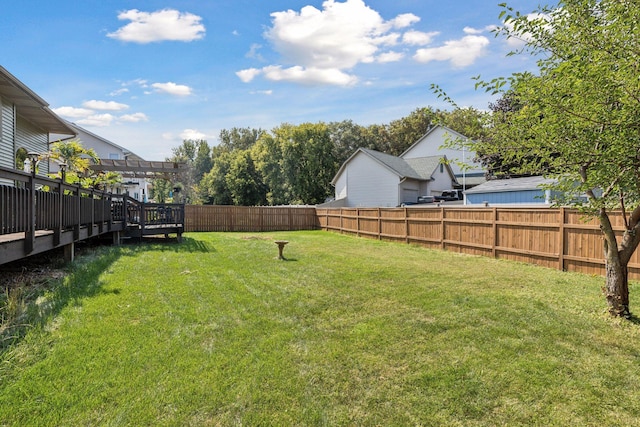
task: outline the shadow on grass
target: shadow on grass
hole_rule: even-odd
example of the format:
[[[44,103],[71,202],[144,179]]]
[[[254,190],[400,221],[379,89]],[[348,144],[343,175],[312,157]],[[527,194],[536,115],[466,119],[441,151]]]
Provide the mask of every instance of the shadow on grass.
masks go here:
[[[182,241],[162,239],[144,239],[140,241],[133,241],[123,245],[107,247],[93,244],[79,245],[75,262],[60,269],[59,262],[48,260],[35,261],[27,259],[21,267],[25,271],[32,269],[48,269],[51,275],[48,279],[37,282],[21,279],[4,289],[4,295],[0,296],[0,359],[4,358],[4,354],[22,341],[30,330],[43,328],[67,306],[80,305],[83,299],[106,293],[120,293],[118,289],[106,291],[102,288],[103,283],[100,279],[101,274],[123,256],[134,256],[143,252],[166,251],[193,253],[206,253],[217,252],[212,244],[191,238],[183,238]]]
[[[133,239],[126,242],[125,246],[129,248],[135,248],[134,251],[141,250],[146,252],[149,251],[167,251],[182,252],[197,253],[195,252],[206,253],[217,252],[215,246],[208,242],[204,242],[188,237],[183,237],[181,242],[178,242],[177,239],[166,239],[163,237],[146,237],[141,240],[137,239]]]

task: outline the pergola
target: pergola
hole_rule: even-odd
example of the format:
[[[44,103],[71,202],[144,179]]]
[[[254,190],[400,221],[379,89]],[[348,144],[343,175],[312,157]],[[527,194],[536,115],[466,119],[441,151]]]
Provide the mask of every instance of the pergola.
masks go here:
[[[123,177],[132,178],[167,178],[171,175],[186,172],[188,168],[187,164],[183,162],[153,161],[135,160],[124,160],[100,159],[98,164],[89,166],[91,169],[98,172],[103,172],[111,171],[120,173]]]

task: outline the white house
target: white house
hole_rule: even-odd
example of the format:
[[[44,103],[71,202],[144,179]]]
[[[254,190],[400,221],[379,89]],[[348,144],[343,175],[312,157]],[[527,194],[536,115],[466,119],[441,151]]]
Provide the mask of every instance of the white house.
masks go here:
[[[335,188],[335,201],[332,206],[355,207],[394,207],[404,203],[416,203],[418,196],[430,195],[433,190],[438,194],[443,191],[452,188],[456,181],[450,166],[444,162],[442,156],[433,156],[405,159],[364,148],[359,148],[341,167],[332,181]]]
[[[81,127],[74,123],[67,122],[68,126],[75,131],[76,135],[73,139],[79,140],[83,147],[93,149],[96,153],[99,159],[116,160],[143,160],[142,158],[129,150]],[[125,193],[137,200],[142,201],[146,201],[148,197],[149,183],[147,179],[143,177],[130,177],[124,176],[121,185],[113,190],[118,194]],[[55,142],[59,140],[65,141],[73,138],[57,138],[56,140],[57,135],[52,135],[51,142]],[[53,162],[50,166],[51,172],[57,172],[58,168]]]
[[[0,166],[11,169],[24,170],[24,163],[27,153],[45,154],[48,150],[49,135],[53,133],[62,134],[66,136],[74,135],[75,131],[69,127],[67,123],[50,110],[47,103],[23,83],[0,65]],[[42,162],[37,169],[39,175],[46,175],[48,171],[46,162]]]
[[[476,152],[465,149],[459,149],[442,146],[448,141],[468,141],[469,138],[447,127],[441,125],[437,125],[433,127],[422,137],[401,154],[400,157],[404,159],[408,159],[429,156],[446,156],[450,163],[451,168],[458,182],[463,190],[480,184],[485,181],[485,171],[481,164],[474,162]],[[464,169],[461,164],[466,165]]]

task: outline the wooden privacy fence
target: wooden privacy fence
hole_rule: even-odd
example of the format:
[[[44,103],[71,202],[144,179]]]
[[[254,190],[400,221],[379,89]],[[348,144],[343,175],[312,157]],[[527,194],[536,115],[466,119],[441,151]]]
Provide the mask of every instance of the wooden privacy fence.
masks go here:
[[[597,220],[587,220],[577,210],[566,208],[503,208],[429,207],[421,208],[317,208],[317,214],[321,229],[379,239],[419,244],[427,247],[536,264],[547,267],[590,274],[604,275],[603,239]],[[629,265],[629,276],[633,279],[640,279],[640,255],[636,251]],[[613,213],[612,222],[620,236],[623,232],[623,217],[618,213]]]
[[[185,231],[189,232],[232,231],[240,231],[247,232],[311,230],[320,228],[315,207],[255,207],[206,205],[186,205],[185,210]]]

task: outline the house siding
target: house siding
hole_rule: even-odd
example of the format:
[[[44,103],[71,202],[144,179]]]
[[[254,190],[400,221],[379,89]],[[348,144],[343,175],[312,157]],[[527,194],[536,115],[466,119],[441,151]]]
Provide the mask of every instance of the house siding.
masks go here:
[[[482,204],[487,201],[490,204],[545,204],[545,191],[540,189],[535,190],[508,191],[489,193],[475,193],[466,195],[467,204]]]
[[[15,150],[23,147],[29,152],[46,153],[48,148],[48,133],[30,123],[19,116],[17,118]],[[47,161],[40,161],[38,168],[38,175],[46,175],[49,171]]]
[[[13,104],[4,99],[0,98],[0,166],[10,168],[14,168],[15,158],[14,134],[15,124],[15,110]]]
[[[420,182],[416,180],[408,179],[400,184],[401,192],[402,197],[400,201],[403,203],[416,203],[418,198],[422,194],[419,194],[420,188]]]
[[[452,179],[446,167],[438,168],[432,175],[432,180],[429,184],[429,194],[424,195],[440,195],[444,191],[449,190],[453,188]]]
[[[359,153],[352,160],[342,175],[346,175],[347,187],[347,205],[351,207],[396,207],[399,203],[399,177],[376,161],[363,153]]]
[[[459,150],[453,148],[441,147],[447,140],[455,137],[445,128],[438,126],[426,135],[418,142],[404,153],[401,157],[405,159],[434,156],[446,156],[450,163],[451,169],[456,177],[462,176],[462,169],[457,163],[463,162],[471,166],[465,173],[478,173],[483,172],[482,166],[471,161],[475,156],[475,152]]]
[[[336,182],[335,187],[335,200],[345,199],[347,196],[347,183],[348,169],[346,169],[343,174],[341,174]]]

